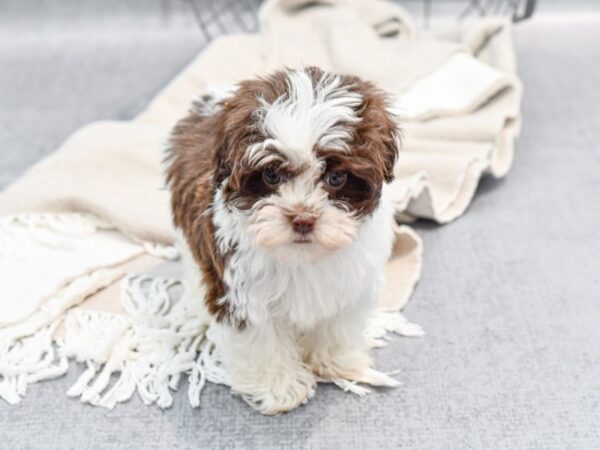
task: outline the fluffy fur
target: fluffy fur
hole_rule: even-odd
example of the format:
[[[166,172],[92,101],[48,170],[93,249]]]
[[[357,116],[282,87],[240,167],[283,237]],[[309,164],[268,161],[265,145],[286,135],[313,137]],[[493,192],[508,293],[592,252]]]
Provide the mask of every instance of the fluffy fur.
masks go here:
[[[386,192],[398,150],[398,126],[387,110],[385,96],[374,86],[355,77],[326,73],[316,68],[278,72],[266,78],[242,82],[234,93],[219,102],[206,96],[174,129],[171,140],[168,176],[175,225],[181,230],[187,255],[188,293],[203,302],[214,319],[211,331],[235,391],[262,414],[275,414],[292,409],[310,398],[318,378],[329,379],[343,378],[378,385],[395,385],[394,380],[373,370],[363,335],[366,320],[377,299],[393,239],[393,213]]]

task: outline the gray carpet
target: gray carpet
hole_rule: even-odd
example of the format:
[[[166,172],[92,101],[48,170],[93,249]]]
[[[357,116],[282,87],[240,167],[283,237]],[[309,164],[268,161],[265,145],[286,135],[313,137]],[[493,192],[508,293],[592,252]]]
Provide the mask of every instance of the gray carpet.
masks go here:
[[[137,398],[111,411],[88,407],[64,395],[82,368],[74,367],[66,378],[33,386],[22,404],[12,407],[0,403],[0,449],[206,448],[311,448],[334,449],[390,448],[441,449],[600,449],[600,67],[600,17],[589,14],[552,19],[543,13],[515,30],[520,72],[525,84],[524,125],[513,170],[503,181],[485,180],[466,216],[442,228],[425,222],[416,226],[426,242],[423,277],[406,313],[429,333],[419,340],[393,338],[389,346],[376,352],[377,365],[384,370],[401,369],[402,387],[358,399],[331,387],[320,387],[315,399],[293,413],[277,417],[261,417],[222,387],[210,386],[204,391],[201,409],[191,410],[182,391],[171,410],[144,407]],[[6,0],[0,24],[0,188],[19,176],[28,166],[53,150],[73,130],[94,119],[129,118],[204,45],[196,30],[180,17],[167,24],[148,18],[146,8],[134,11],[146,19],[132,27],[129,8],[115,9],[120,25],[108,27],[106,10],[81,22],[74,1],[64,1],[64,14],[55,6],[43,19],[27,16],[21,2]]]

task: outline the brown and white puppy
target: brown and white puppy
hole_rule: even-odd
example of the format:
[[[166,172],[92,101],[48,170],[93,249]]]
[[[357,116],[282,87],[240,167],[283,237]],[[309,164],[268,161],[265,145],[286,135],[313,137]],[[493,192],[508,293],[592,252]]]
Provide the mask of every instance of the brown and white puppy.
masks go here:
[[[261,413],[274,414],[292,409],[310,398],[318,378],[355,380],[377,385],[394,385],[396,381],[372,369],[363,334],[366,320],[376,303],[393,240],[393,213],[385,188],[392,179],[399,143],[399,128],[388,111],[385,95],[371,84],[355,77],[335,75],[313,68],[281,71],[267,77],[241,82],[230,96],[211,105],[210,97],[198,102],[188,116],[178,123],[171,136],[167,174],[171,191],[174,223],[181,230],[188,255],[188,293],[204,303],[212,317],[211,336],[216,342],[223,366],[231,378],[232,388]]]

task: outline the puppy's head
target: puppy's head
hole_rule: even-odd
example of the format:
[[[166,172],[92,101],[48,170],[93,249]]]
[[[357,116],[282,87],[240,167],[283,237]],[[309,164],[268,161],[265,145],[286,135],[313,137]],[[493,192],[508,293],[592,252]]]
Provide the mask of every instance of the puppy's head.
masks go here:
[[[334,75],[315,68],[289,70],[276,73],[270,77],[241,83],[235,94],[222,102],[214,135],[215,154],[213,178],[216,184],[215,206],[222,207],[238,221],[255,245],[265,249],[282,259],[315,259],[348,245],[356,238],[360,225],[378,206],[383,183],[393,178],[393,167],[398,153],[399,131],[396,121],[387,110],[385,95],[371,84],[354,77]]]

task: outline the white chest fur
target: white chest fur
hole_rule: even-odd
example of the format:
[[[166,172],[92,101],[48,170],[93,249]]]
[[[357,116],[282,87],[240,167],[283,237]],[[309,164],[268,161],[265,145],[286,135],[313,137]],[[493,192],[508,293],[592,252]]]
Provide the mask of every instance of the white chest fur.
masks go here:
[[[284,263],[246,240],[242,232],[231,223],[231,219],[222,211],[215,214],[216,225],[222,231],[227,230],[228,237],[238,236],[234,240],[236,249],[228,259],[225,268],[224,281],[227,287],[227,299],[236,318],[256,324],[262,324],[274,318],[283,319],[301,330],[309,328],[319,321],[336,315],[340,310],[353,303],[360,302],[375,303],[383,279],[384,267],[389,257],[393,241],[392,210],[384,190],[380,205],[366,221],[361,224],[356,239],[349,245],[315,262]]]

